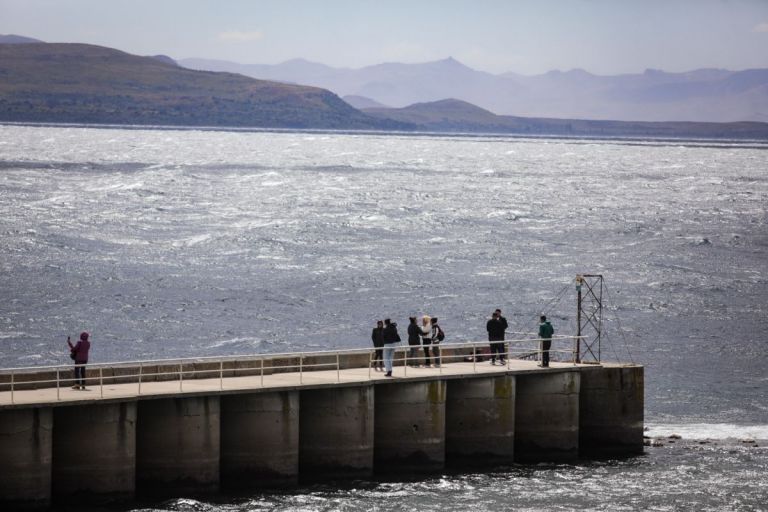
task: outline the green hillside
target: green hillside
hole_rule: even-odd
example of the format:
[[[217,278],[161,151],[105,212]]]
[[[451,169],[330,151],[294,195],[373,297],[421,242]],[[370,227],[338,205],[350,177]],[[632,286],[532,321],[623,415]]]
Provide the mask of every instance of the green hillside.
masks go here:
[[[401,123],[370,117],[353,108],[332,93],[323,89],[253,79],[242,75],[189,70],[152,57],[140,57],[109,48],[80,44],[0,44],[0,121],[179,125],[184,126],[219,126],[340,129],[397,129],[407,127]]]

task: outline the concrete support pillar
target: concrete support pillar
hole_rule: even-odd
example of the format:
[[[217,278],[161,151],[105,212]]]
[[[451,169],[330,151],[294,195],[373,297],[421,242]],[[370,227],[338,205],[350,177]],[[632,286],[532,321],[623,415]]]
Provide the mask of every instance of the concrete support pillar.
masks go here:
[[[456,463],[464,467],[471,465],[484,466],[495,463],[500,464],[513,462],[515,438],[515,377],[510,375],[489,377],[456,379],[448,381],[446,408],[446,456],[449,464]]]
[[[246,487],[251,488],[294,484],[298,481],[299,461],[299,391],[285,391],[232,395],[221,397],[221,487],[236,488]]]
[[[143,400],[138,403],[138,411],[136,443],[137,458],[136,462],[137,490],[141,493],[151,495],[166,494],[198,494],[217,491],[219,486],[220,437],[220,404],[218,396],[199,396],[195,397]]]
[[[580,374],[576,371],[558,371],[552,369],[540,372],[518,375],[516,379],[515,432],[515,460],[520,462],[563,461],[575,460],[578,456],[579,428],[579,402]]]
[[[301,477],[309,479],[344,478],[364,478],[372,475],[373,466],[374,420],[374,394],[372,384],[350,387],[307,390],[301,392],[300,423],[299,441],[300,445],[299,461]]]
[[[624,367],[606,367],[586,368],[581,371],[581,385],[579,409],[580,434],[579,439],[580,455],[587,457],[610,457],[631,455],[643,453],[644,391],[644,368],[640,366],[628,366]]]
[[[51,495],[52,432],[53,424],[53,416],[51,408],[28,408],[24,409],[8,409],[0,411],[0,510],[26,510],[46,508],[50,505]]]
[[[446,382],[435,380],[424,382],[404,382],[390,381],[376,386],[374,466],[377,472],[388,473],[397,471],[420,472],[440,470],[445,466],[445,416]]]
[[[135,492],[136,445],[136,402],[116,403],[59,407],[54,410],[53,461],[52,471],[54,501],[96,502],[133,499]]]

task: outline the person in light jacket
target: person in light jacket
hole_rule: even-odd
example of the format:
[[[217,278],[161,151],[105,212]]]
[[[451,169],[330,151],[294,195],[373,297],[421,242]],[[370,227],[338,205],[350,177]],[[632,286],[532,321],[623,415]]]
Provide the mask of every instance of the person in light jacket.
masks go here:
[[[425,367],[430,367],[431,361],[430,353],[431,339],[431,317],[425,314],[422,318],[422,323],[420,327],[422,344],[424,352],[425,360]]]

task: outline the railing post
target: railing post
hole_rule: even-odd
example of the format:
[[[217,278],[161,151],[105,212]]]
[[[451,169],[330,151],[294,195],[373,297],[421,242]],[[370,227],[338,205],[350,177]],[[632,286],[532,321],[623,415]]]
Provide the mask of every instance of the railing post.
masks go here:
[[[104,397],[103,388],[103,369],[101,366],[99,369],[100,390],[100,397],[102,398]]]
[[[371,378],[371,369],[373,362],[373,358],[374,352],[370,352],[369,350],[369,358],[368,377],[369,381]]]
[[[340,355],[337,351],[336,356],[336,361],[337,379],[337,383],[340,383]]]
[[[220,390],[223,390],[223,360],[221,360],[220,363]]]
[[[572,363],[575,367],[576,363],[576,338],[574,337],[572,345]]]
[[[143,373],[143,365],[141,362],[139,365],[138,384],[138,395],[141,395],[142,375]]]

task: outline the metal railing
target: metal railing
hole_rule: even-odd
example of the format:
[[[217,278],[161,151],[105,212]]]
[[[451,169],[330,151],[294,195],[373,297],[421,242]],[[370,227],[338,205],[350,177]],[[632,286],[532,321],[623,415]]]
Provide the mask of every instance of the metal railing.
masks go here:
[[[268,354],[146,360],[88,364],[85,381],[92,385],[97,381],[100,397],[104,398],[104,386],[112,384],[137,384],[137,395],[142,395],[142,386],[150,382],[167,382],[178,381],[179,392],[183,392],[185,382],[196,379],[213,378],[218,380],[220,390],[224,389],[224,379],[245,376],[259,376],[259,386],[264,387],[265,376],[287,373],[299,373],[299,383],[303,385],[305,373],[326,370],[335,370],[337,383],[341,382],[341,369],[368,368],[368,378],[372,377],[373,364],[377,348],[371,348]],[[472,372],[477,372],[477,365],[482,359],[491,357],[490,343],[503,344],[503,350],[495,355],[502,356],[509,370],[512,360],[538,358],[541,354],[540,340],[535,337],[494,342],[443,343],[428,345],[410,345],[399,343],[395,345],[394,365],[402,368],[405,377],[412,365],[425,360],[424,354],[411,357],[410,352],[414,349],[421,352],[423,348],[438,349],[436,370],[442,375],[445,363],[472,362]],[[0,397],[9,387],[11,404],[15,403],[15,392],[31,389],[56,389],[56,400],[61,400],[61,391],[76,383],[72,365],[56,365],[0,369]],[[577,364],[578,358],[577,348],[579,337],[557,335],[552,337],[552,345],[570,342],[571,346],[566,349],[549,349],[553,361]],[[46,373],[52,374],[45,378],[34,378]]]

